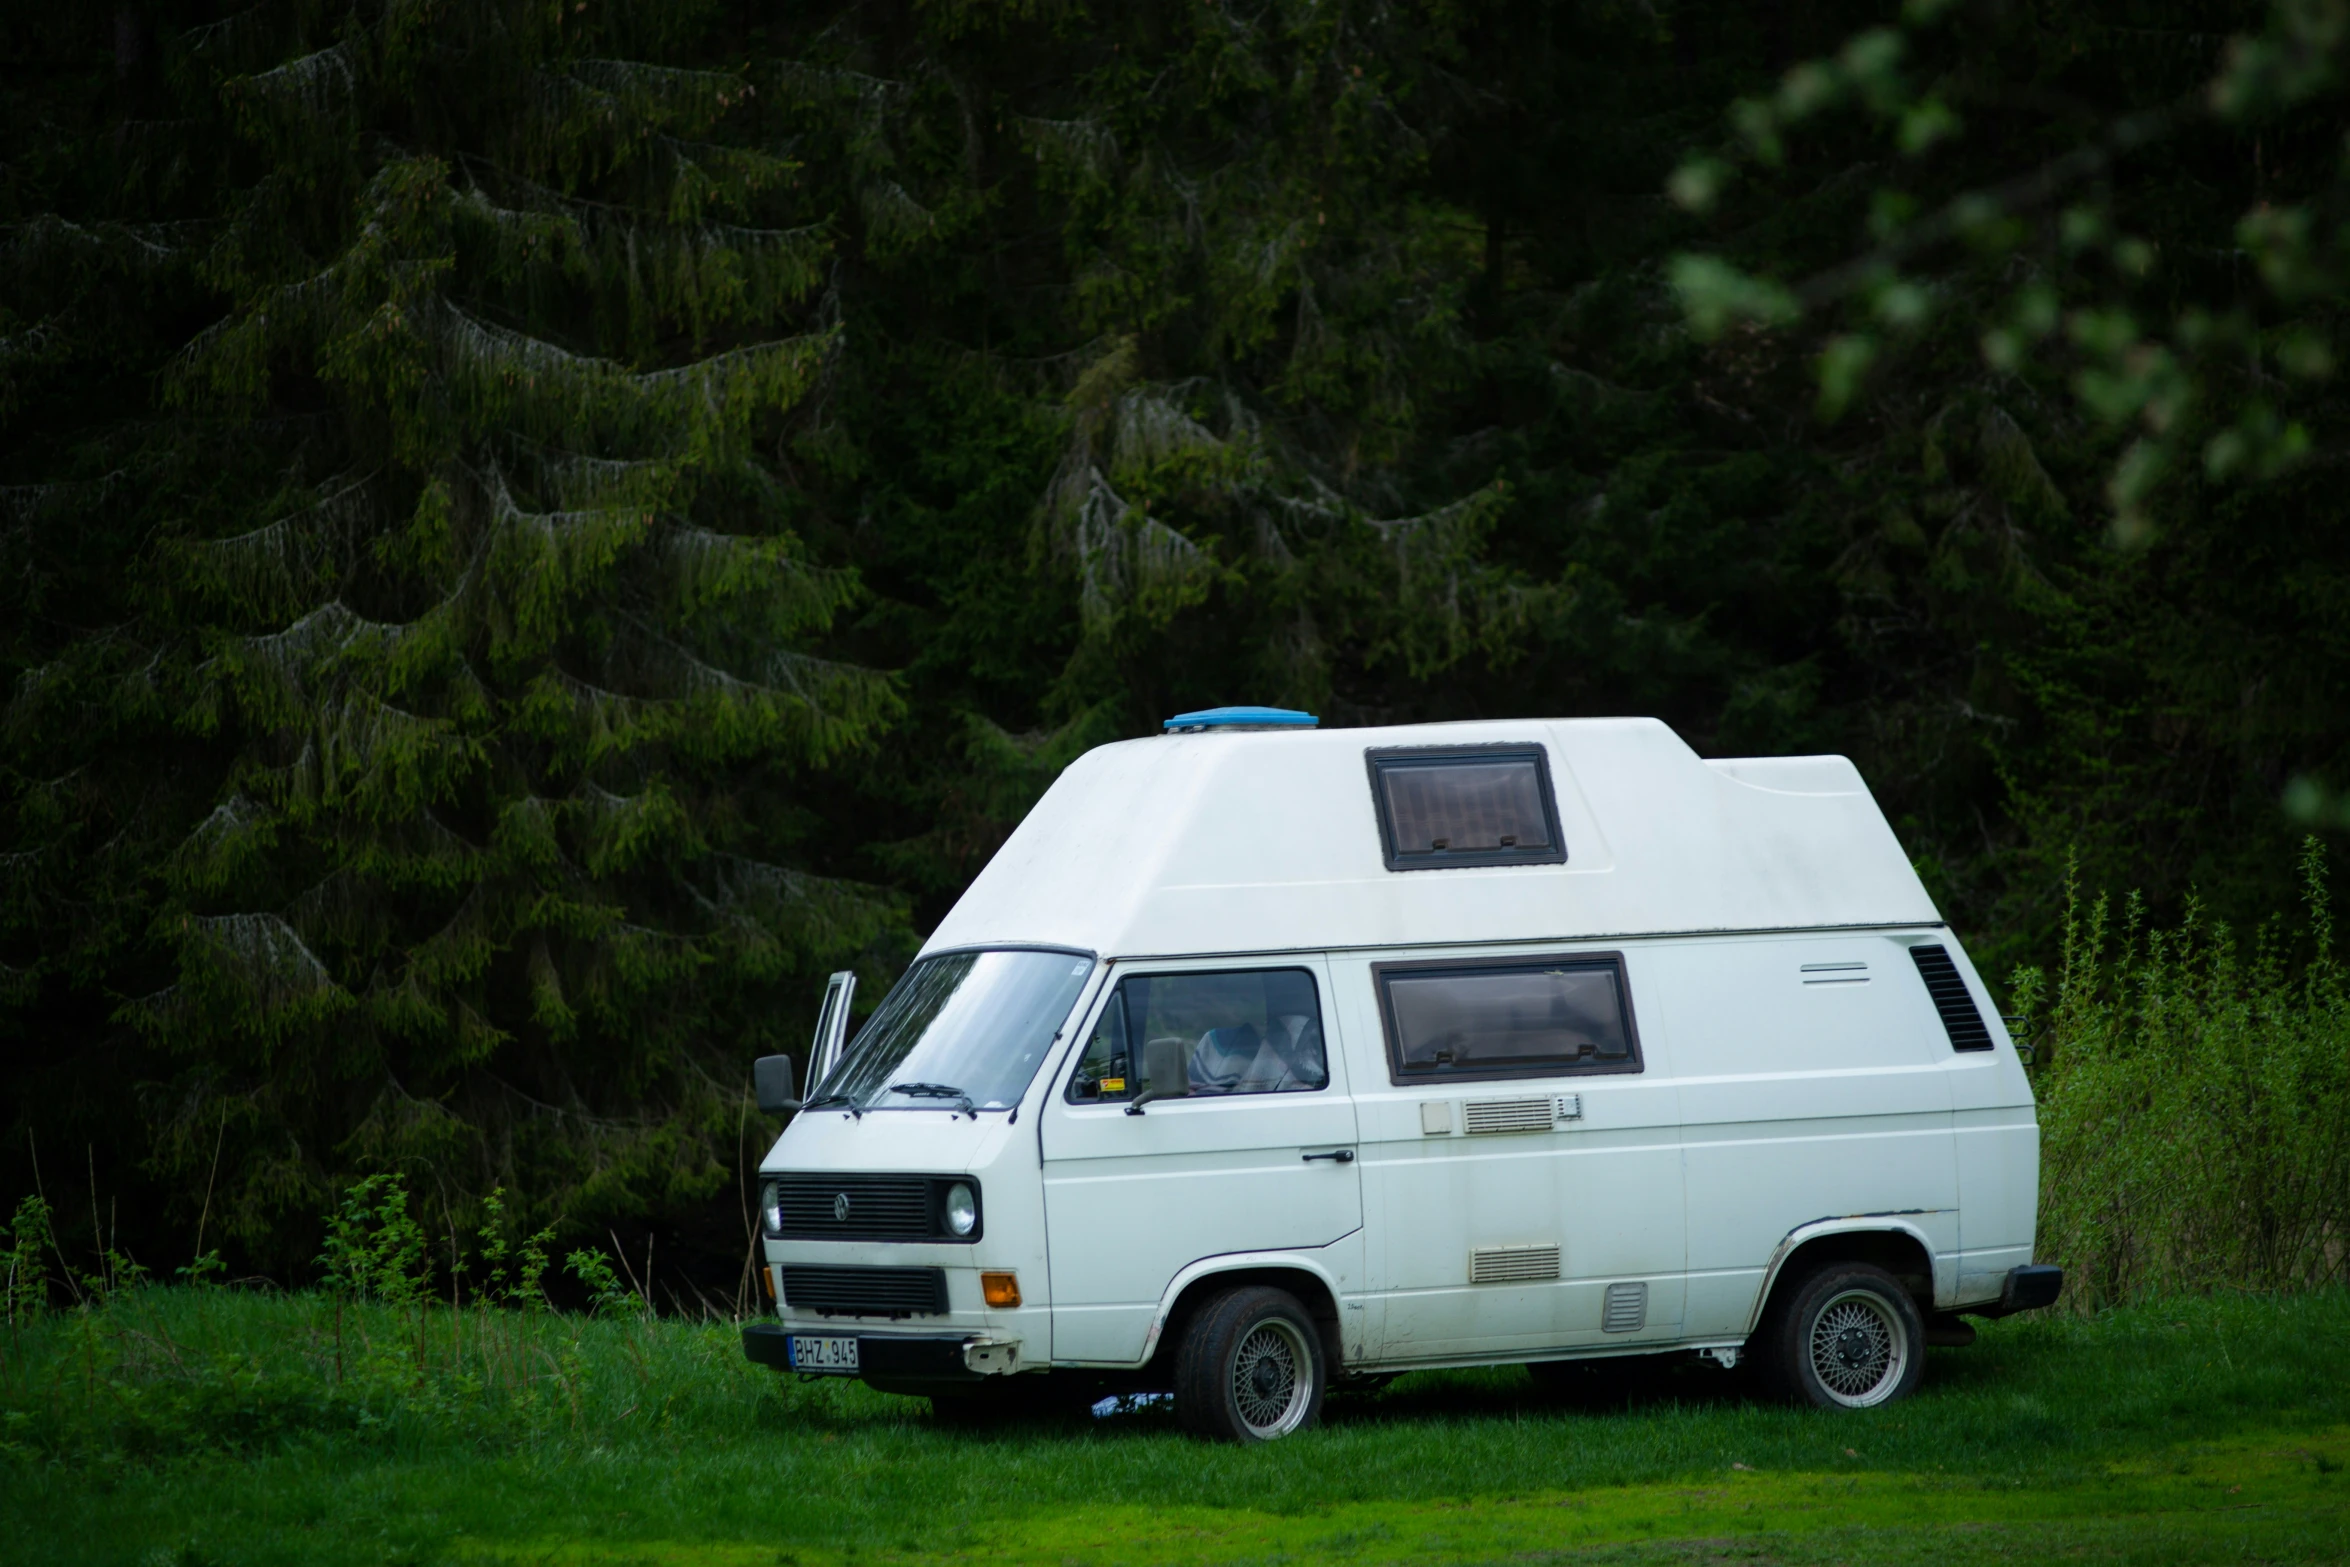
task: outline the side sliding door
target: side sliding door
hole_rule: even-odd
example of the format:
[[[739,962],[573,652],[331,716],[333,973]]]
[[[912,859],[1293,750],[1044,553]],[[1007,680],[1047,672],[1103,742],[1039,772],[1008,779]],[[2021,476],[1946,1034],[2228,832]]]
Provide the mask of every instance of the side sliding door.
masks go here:
[[[1331,962],[1355,1076],[1378,1361],[1398,1365],[1636,1347],[1682,1336],[1685,1208],[1676,1091],[1645,1013],[1656,985],[1643,949],[1484,950],[1337,956]]]

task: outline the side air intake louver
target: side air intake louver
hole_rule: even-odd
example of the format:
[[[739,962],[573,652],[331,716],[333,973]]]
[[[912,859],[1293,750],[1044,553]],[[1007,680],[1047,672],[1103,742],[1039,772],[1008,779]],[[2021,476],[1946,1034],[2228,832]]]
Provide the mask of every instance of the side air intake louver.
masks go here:
[[[1560,1275],[1560,1248],[1554,1244],[1530,1244],[1474,1249],[1471,1254],[1471,1282],[1479,1284],[1540,1281],[1557,1279]]]
[[[1949,953],[1942,945],[1923,945],[1910,948],[1910,953],[1930,993],[1953,1048],[1960,1051],[1993,1049],[1993,1040]]]
[[[1606,1334],[1638,1331],[1644,1326],[1648,1287],[1645,1282],[1610,1284],[1605,1291],[1602,1330]]]
[[[1554,1102],[1548,1097],[1532,1099],[1469,1101],[1464,1108],[1465,1132],[1470,1135],[1527,1132],[1547,1132],[1553,1128],[1555,1117]]]

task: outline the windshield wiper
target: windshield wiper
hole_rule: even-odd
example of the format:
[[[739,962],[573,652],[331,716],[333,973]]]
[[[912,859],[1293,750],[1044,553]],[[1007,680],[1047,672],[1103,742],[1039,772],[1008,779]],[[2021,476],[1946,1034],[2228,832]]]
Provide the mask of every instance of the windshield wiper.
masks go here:
[[[800,1107],[803,1112],[835,1105],[847,1107],[856,1118],[861,1119],[862,1111],[850,1094],[839,1092],[830,1092],[805,1101]]]
[[[938,1099],[951,1099],[958,1102],[960,1111],[977,1120],[977,1110],[965,1090],[950,1085],[922,1082],[891,1084],[890,1092],[902,1094],[915,1098]]]

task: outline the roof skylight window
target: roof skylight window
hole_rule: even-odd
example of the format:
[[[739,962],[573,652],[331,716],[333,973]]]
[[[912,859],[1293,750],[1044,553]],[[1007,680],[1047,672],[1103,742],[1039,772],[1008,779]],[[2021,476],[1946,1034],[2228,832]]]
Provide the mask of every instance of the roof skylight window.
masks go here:
[[[1537,744],[1498,744],[1457,747],[1376,749],[1365,752],[1388,870],[1564,863],[1566,857],[1544,748]]]

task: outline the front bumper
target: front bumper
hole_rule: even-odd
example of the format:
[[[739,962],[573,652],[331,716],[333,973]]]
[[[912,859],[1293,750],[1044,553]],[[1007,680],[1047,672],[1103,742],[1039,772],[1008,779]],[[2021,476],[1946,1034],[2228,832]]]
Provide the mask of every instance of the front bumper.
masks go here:
[[[828,1327],[812,1330],[832,1336],[852,1336],[858,1340],[859,1377],[870,1382],[909,1383],[972,1382],[1017,1371],[1021,1368],[1020,1346],[1016,1342],[967,1333],[918,1335],[846,1331],[835,1334]],[[745,1355],[752,1362],[783,1370],[791,1369],[786,1340],[794,1330],[777,1322],[745,1323],[742,1333]]]

